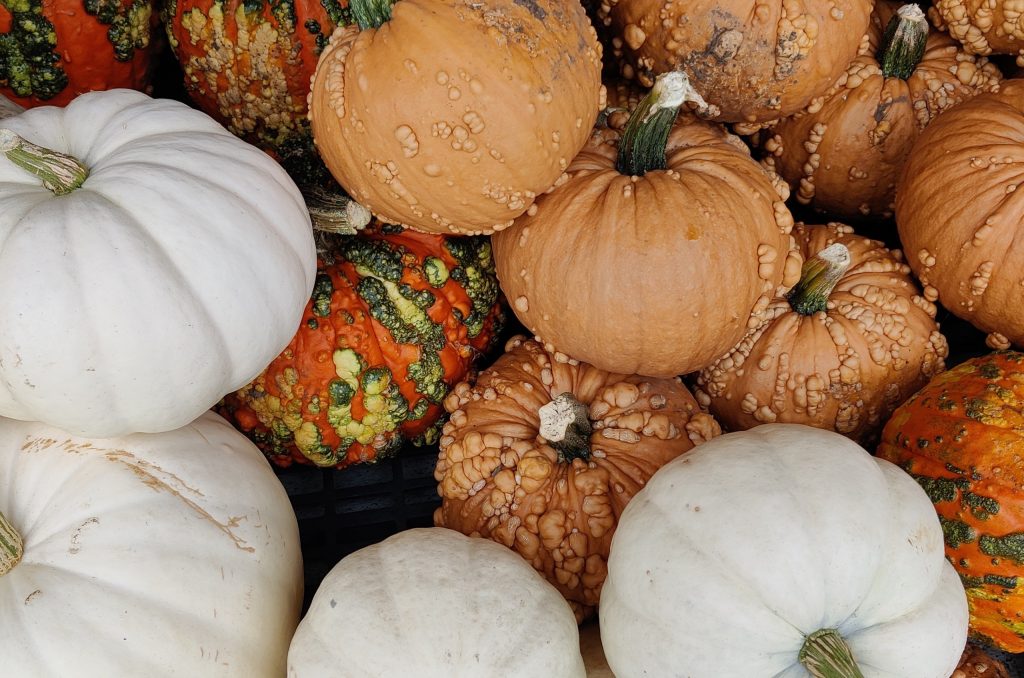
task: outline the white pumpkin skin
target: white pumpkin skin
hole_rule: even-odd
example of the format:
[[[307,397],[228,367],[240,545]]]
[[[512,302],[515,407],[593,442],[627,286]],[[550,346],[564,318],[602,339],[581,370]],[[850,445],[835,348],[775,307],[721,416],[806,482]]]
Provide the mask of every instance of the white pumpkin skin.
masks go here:
[[[608,576],[600,601],[601,636],[609,664],[618,678],[645,676],[701,678],[800,677],[811,675],[797,660],[805,635],[824,628],[838,628],[866,678],[949,678],[967,641],[967,599],[958,577],[944,557],[942,532],[932,504],[918,484],[895,465],[875,458],[840,434],[793,424],[773,424],[722,436],[665,465],[626,507],[612,542]]]
[[[285,672],[288,643],[300,617],[303,575],[297,523],[285,491],[259,450],[216,414],[208,413],[187,428],[160,434],[140,434],[104,441],[82,439],[41,424],[0,419],[0,511],[24,538],[24,557],[10,572],[0,577],[0,673],[11,678],[89,678],[182,676],[188,678],[279,678]]]
[[[317,260],[309,217],[297,187],[272,158],[236,138],[209,117],[178,102],[153,99],[129,89],[83,94],[65,108],[39,107],[3,120],[2,126],[43,147],[75,156],[91,169],[84,186],[58,197],[0,152],[0,387],[0,416],[44,422],[78,434],[97,437],[170,430],[185,425],[229,393],[249,382],[285,347],[295,333],[313,285]]]
[[[346,557],[333,568],[323,581],[293,639],[288,658],[288,678],[541,678],[582,678],[586,676],[575,618],[565,599],[518,554],[490,540],[469,537],[444,527],[410,529]]]
[[[19,113],[23,112],[24,110],[21,106],[0,95],[0,120]]]

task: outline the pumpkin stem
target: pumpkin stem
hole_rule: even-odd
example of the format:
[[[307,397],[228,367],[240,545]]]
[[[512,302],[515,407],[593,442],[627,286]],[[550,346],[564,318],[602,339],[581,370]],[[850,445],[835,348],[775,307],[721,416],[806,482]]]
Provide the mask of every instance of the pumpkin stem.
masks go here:
[[[803,315],[811,315],[826,310],[829,296],[840,279],[847,271],[852,260],[848,248],[841,243],[835,243],[804,262],[800,279],[787,296],[791,309]]]
[[[394,0],[350,0],[349,6],[353,17],[361,30],[376,29],[391,19]]]
[[[56,195],[64,195],[77,189],[84,183],[89,174],[89,169],[80,161],[72,156],[39,146],[24,139],[10,129],[0,129],[0,152],[16,165],[41,179],[44,186]]]
[[[850,648],[836,629],[821,629],[807,636],[798,656],[799,661],[814,678],[864,678],[860,669],[854,660]]]
[[[23,555],[23,542],[21,536],[14,528],[6,518],[2,512],[0,512],[0,577],[11,571],[20,561]]]
[[[650,92],[642,99],[630,116],[619,142],[617,168],[620,173],[627,176],[641,176],[649,171],[665,169],[667,165],[666,150],[669,135],[680,108],[686,102],[696,103],[699,110],[709,110],[709,106],[690,84],[688,77],[683,71],[671,71],[658,76]]]
[[[590,421],[588,408],[569,393],[562,393],[547,404],[539,408],[540,424],[539,430],[541,435],[558,453],[560,462],[569,462],[577,458],[587,461],[591,454],[589,441],[594,429]]]
[[[885,77],[896,77],[905,80],[911,76],[922,59],[925,52],[928,33],[928,24],[924,13],[918,5],[912,3],[901,6],[889,22],[886,28],[876,55],[877,60]]]
[[[344,235],[353,235],[368,225],[371,219],[371,214],[369,210],[351,198],[340,189],[330,190],[318,185],[303,187],[302,193],[315,230]]]

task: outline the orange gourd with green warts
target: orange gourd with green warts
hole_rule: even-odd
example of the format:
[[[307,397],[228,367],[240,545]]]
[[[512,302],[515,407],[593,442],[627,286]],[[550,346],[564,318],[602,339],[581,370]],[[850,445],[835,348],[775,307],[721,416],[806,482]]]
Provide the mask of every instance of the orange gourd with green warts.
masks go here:
[[[972,359],[940,375],[896,411],[884,430],[877,455],[900,465],[921,483],[934,503],[944,530],[947,557],[958,571],[968,592],[971,634],[1010,652],[1024,652],[1024,439],[1024,353],[1004,351]]]

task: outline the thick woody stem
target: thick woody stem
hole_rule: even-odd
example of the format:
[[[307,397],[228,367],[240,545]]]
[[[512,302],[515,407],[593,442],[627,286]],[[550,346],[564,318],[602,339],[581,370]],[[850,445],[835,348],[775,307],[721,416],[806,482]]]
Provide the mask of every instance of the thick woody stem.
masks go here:
[[[353,235],[368,225],[371,220],[371,213],[367,208],[358,203],[339,189],[333,191],[317,186],[303,188],[303,196],[314,228],[319,231],[344,235]]]
[[[17,166],[41,179],[43,186],[57,195],[64,195],[77,189],[84,183],[89,174],[89,170],[82,162],[70,155],[51,150],[28,141],[9,129],[0,129],[0,153]]]
[[[540,425],[539,432],[549,445],[558,451],[560,461],[569,462],[577,458],[587,461],[591,454],[589,441],[594,429],[590,421],[588,408],[569,393],[562,393],[547,404],[539,408]]]
[[[21,561],[23,554],[23,542],[21,536],[14,528],[6,518],[3,513],[0,513],[0,577],[11,571]]]
[[[787,298],[792,309],[803,315],[811,315],[826,310],[829,296],[838,282],[849,268],[851,261],[850,253],[847,247],[840,243],[835,243],[804,262],[800,280],[789,293]]]
[[[906,80],[911,76],[924,56],[929,29],[925,14],[917,4],[908,4],[899,8],[886,27],[876,57],[885,77],[896,77]]]
[[[807,636],[799,654],[799,661],[814,678],[864,678],[863,674],[854,660],[850,648],[836,629],[823,629]]]

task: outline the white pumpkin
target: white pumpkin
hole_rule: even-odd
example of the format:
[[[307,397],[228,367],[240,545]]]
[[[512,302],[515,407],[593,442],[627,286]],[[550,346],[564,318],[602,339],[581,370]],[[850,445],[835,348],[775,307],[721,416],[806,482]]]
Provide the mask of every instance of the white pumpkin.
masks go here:
[[[21,106],[8,99],[2,95],[0,95],[0,119],[2,119],[20,113],[24,110]]]
[[[772,424],[717,438],[663,466],[625,509],[612,542],[607,577],[600,601],[601,639],[609,665],[618,678],[641,676],[701,678],[791,678],[811,676],[882,678],[950,678],[966,642],[968,616],[965,592],[952,566],[944,559],[943,533],[930,500],[915,480],[891,463],[877,459],[840,434],[793,424]],[[814,663],[831,650],[838,668],[826,673]]]
[[[235,137],[206,115],[174,100],[155,100],[129,89],[83,94],[65,108],[38,107],[2,121],[0,133],[0,371],[0,416],[50,423],[74,433],[97,437],[170,430],[188,423],[224,396],[249,382],[286,346],[296,331],[313,286],[316,258],[310,220],[299,191],[283,170],[265,154]],[[41,164],[39,171],[61,196],[16,162]],[[21,147],[18,137],[73,159]],[[76,190],[78,168],[76,158],[89,172]]]
[[[110,678],[114,677],[277,678],[284,675],[288,643],[298,622],[302,590],[302,567],[297,522],[286,494],[260,451],[220,417],[210,413],[180,430],[158,434],[137,434],[118,439],[92,442],[37,423],[0,420],[0,620],[0,674],[14,678]],[[23,556],[11,556],[12,532],[21,536]]]
[[[437,527],[407,530],[350,555],[338,563],[324,579],[292,641],[288,659],[288,678],[556,678],[585,678],[575,617],[562,595],[516,553],[490,540],[468,537],[452,530]]]

